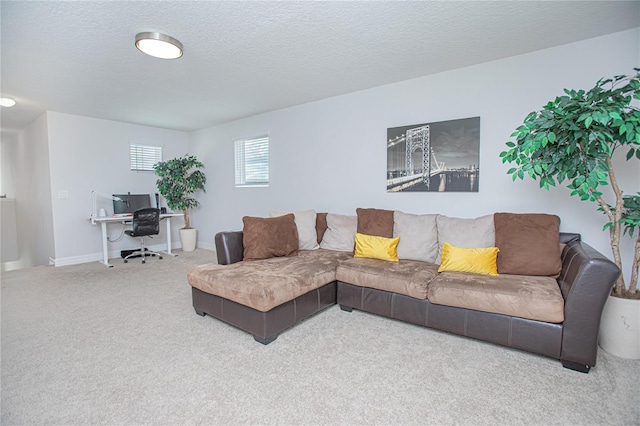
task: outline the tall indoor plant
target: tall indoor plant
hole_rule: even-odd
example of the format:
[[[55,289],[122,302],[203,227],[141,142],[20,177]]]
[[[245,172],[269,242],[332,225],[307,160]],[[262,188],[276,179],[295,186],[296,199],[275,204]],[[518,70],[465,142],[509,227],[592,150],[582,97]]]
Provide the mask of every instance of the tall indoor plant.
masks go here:
[[[196,243],[196,230],[191,226],[189,210],[198,206],[200,202],[193,195],[201,190],[205,191],[204,187],[206,180],[204,173],[200,169],[205,166],[194,156],[185,155],[185,156],[157,163],[154,166],[154,171],[159,178],[156,182],[160,194],[166,199],[168,207],[173,210],[183,212],[185,226],[180,231],[181,244],[183,251],[194,251]]]
[[[565,184],[571,191],[571,196],[578,196],[585,201],[595,202],[608,219],[603,229],[608,230],[614,262],[622,270],[622,259],[620,253],[620,238],[625,235],[634,239],[635,247],[629,285],[625,285],[624,275],[620,277],[614,288],[603,317],[601,331],[601,347],[610,336],[611,331],[607,327],[607,311],[614,310],[613,315],[618,321],[638,324],[638,318],[630,318],[626,315],[637,315],[640,310],[640,293],[637,288],[640,257],[640,195],[624,195],[616,178],[613,157],[616,150],[624,150],[627,161],[640,161],[640,68],[635,68],[635,75],[629,76],[622,75],[600,80],[589,90],[564,90],[565,95],[557,97],[545,105],[542,110],[531,112],[524,121],[510,136],[516,140],[507,142],[508,150],[501,153],[503,163],[508,162],[516,165],[506,172],[512,175],[513,180],[527,176],[539,181],[541,188],[547,189],[558,184]],[[635,340],[627,353],[619,351],[619,355],[631,358],[640,358],[640,332],[635,325]],[[611,306],[619,304],[630,307],[630,314],[620,314],[621,308]],[[612,197],[603,194],[600,187],[611,186]],[[607,197],[612,198],[610,205]]]

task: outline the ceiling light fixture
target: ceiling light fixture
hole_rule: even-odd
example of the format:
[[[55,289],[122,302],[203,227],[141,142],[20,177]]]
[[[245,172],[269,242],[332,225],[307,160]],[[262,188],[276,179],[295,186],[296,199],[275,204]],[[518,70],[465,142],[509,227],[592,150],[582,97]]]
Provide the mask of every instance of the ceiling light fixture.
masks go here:
[[[13,99],[5,97],[1,97],[3,98],[0,98],[0,106],[7,107],[11,107],[15,105],[16,105],[16,101]]]
[[[183,47],[181,43],[174,38],[167,35],[155,32],[144,32],[136,35],[135,40],[136,47],[142,52],[151,56],[163,59],[176,59],[181,57],[183,53]]]

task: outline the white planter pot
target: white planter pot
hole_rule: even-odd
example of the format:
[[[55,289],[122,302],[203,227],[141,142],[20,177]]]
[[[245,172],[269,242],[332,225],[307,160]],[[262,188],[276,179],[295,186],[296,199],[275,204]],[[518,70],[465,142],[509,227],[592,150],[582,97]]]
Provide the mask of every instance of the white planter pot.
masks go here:
[[[194,227],[190,229],[179,229],[180,235],[181,247],[183,251],[187,252],[194,251],[196,247],[197,235],[197,231]]]
[[[640,300],[627,299],[609,296],[604,308],[600,327],[599,340],[600,347],[606,351],[618,357],[630,359],[640,359]]]

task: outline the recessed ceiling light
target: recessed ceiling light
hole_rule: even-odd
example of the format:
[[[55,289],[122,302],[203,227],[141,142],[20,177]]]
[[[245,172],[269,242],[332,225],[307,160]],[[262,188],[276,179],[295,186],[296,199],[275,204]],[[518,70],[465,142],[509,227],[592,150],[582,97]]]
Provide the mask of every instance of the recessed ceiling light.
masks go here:
[[[16,101],[10,98],[5,97],[1,97],[3,98],[0,98],[0,106],[7,107],[11,107],[15,105],[16,103]]]
[[[148,55],[163,59],[176,59],[182,56],[183,50],[182,44],[174,38],[167,35],[155,32],[144,32],[136,35],[135,44],[138,49]]]

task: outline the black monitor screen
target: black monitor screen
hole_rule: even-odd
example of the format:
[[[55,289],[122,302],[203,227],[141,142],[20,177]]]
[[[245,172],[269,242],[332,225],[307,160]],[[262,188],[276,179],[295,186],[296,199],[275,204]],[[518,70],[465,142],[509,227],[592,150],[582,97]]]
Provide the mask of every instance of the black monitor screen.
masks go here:
[[[150,200],[150,194],[113,194],[113,198],[114,197],[120,198],[121,201],[113,200],[114,214],[134,213],[135,211],[143,208],[152,207]]]

